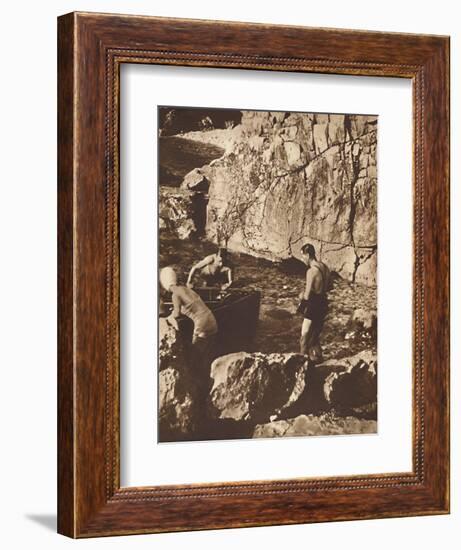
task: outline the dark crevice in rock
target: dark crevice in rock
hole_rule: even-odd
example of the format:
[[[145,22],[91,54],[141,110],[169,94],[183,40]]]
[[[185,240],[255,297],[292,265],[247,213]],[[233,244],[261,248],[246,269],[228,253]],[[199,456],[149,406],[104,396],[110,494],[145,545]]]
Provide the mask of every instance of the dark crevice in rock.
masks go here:
[[[352,282],[356,283],[357,270],[358,272],[359,267],[363,265],[373,257],[377,252],[377,247],[376,245],[372,247],[366,247],[366,248],[371,250],[371,251],[368,255],[364,257],[357,253],[357,249],[354,249],[354,254],[355,252],[356,257],[354,265],[354,270],[352,276]]]
[[[351,278],[353,283],[357,282],[356,281],[356,277],[357,271],[360,265],[360,258],[357,254],[356,250],[354,248],[355,259],[353,269],[352,276]]]

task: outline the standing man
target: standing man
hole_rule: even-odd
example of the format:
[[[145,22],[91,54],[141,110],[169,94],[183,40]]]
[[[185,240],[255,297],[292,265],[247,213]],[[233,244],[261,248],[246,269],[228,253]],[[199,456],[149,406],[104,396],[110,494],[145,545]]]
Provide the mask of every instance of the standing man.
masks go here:
[[[328,308],[328,303],[326,294],[329,286],[330,273],[328,267],[323,263],[317,260],[315,250],[313,244],[304,244],[301,250],[303,260],[307,266],[305,287],[298,310],[304,317],[301,330],[300,343],[300,353],[309,356],[310,359],[318,363],[322,361],[322,352],[320,344],[320,334],[323,328],[324,322]]]

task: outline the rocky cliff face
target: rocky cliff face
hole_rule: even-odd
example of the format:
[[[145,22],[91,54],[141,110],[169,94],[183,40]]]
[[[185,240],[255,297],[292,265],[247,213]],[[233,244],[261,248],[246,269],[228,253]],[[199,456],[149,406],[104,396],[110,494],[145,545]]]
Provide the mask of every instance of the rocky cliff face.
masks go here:
[[[346,279],[372,285],[376,285],[377,232],[376,225],[377,203],[377,168],[376,164],[377,116],[312,114],[244,111],[238,136],[231,148],[226,144],[224,156],[201,168],[201,172],[209,182],[206,232],[209,239],[227,245],[230,249],[277,261],[291,257],[300,257],[300,247],[308,241],[315,245],[319,257]],[[207,140],[207,132],[200,132],[201,136],[188,134],[188,139]]]

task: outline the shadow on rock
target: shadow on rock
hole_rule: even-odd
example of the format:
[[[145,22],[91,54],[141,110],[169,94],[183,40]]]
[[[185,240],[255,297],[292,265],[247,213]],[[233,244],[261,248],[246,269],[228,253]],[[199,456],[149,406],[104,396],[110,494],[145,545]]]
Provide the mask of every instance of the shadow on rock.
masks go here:
[[[159,439],[160,442],[176,442],[199,441],[227,440],[240,439],[247,439],[253,437],[254,423],[243,421],[236,421],[232,419],[208,419],[201,424],[193,433],[182,433],[172,432],[167,429],[162,430]]]

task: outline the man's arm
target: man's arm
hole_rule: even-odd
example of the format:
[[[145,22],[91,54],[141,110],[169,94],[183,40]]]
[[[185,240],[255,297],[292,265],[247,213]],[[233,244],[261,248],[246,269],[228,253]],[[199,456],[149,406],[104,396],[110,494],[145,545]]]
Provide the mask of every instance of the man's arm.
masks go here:
[[[225,268],[222,268],[222,272],[225,272],[227,275],[227,283],[223,285],[223,287],[221,288],[225,289],[231,286],[233,281],[232,280],[232,272],[231,268],[227,267],[223,267]]]
[[[180,297],[177,292],[173,292],[172,296],[173,310],[171,314],[172,317],[177,318],[181,315],[181,302],[182,304]]]
[[[173,292],[172,297],[173,309],[167,320],[176,330],[179,330],[179,326],[177,320],[177,319],[181,314],[181,300],[177,292]]]
[[[202,269],[207,265],[211,264],[213,261],[213,255],[210,255],[200,261],[192,267],[189,273],[187,281],[187,286],[190,286],[195,273],[197,270]]]
[[[324,264],[325,265],[324,284],[323,292],[326,293],[332,290],[333,285],[332,284],[332,278],[331,273],[328,267]]]

